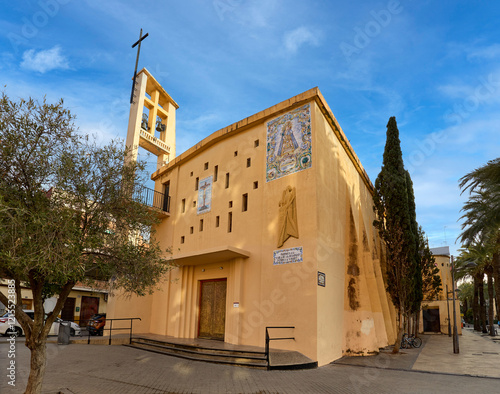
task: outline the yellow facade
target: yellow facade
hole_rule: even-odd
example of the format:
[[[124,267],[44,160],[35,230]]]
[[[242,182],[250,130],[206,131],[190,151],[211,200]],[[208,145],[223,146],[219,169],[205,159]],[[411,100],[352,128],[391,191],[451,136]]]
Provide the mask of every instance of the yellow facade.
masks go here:
[[[449,251],[447,247],[443,247],[430,250],[434,253],[436,267],[439,268],[439,275],[441,279],[441,286],[442,290],[434,300],[423,298],[422,307],[419,332],[438,332],[446,334],[453,331],[453,310],[452,291],[453,287],[452,282],[451,265]],[[455,302],[457,332],[461,335],[460,301],[456,297]]]
[[[209,280],[226,280],[223,335],[224,341],[234,344],[264,346],[266,326],[293,326],[295,329],[273,329],[271,336],[293,336],[296,340],[273,342],[272,346],[300,352],[323,365],[348,354],[368,354],[395,341],[395,311],[385,291],[383,275],[383,247],[372,224],[374,219],[372,195],[373,186],[318,88],[314,88],[216,132],[177,157],[170,156],[170,160],[152,175],[156,191],[169,190],[171,210],[158,226],[156,236],[164,248],[171,248],[173,263],[177,265],[164,279],[158,291],[143,298],[119,296],[109,297],[108,318],[141,317],[142,321],[133,327],[136,331],[196,339],[204,322],[202,316],[205,300],[200,293]],[[286,232],[285,243],[278,248],[279,239]]]

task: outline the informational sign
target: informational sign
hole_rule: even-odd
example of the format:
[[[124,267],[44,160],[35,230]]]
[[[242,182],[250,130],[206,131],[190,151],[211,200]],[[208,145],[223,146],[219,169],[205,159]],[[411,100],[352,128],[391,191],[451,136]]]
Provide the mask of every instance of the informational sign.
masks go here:
[[[210,212],[211,208],[212,192],[212,188],[213,176],[209,176],[209,177],[202,179],[199,183],[198,195],[197,214],[201,214],[205,213]]]
[[[325,287],[326,285],[326,274],[318,271],[318,286]]]
[[[234,308],[239,308],[239,302],[234,302],[233,305]]]
[[[295,248],[283,249],[274,251],[273,265],[278,265],[303,262],[303,247],[293,247]]]

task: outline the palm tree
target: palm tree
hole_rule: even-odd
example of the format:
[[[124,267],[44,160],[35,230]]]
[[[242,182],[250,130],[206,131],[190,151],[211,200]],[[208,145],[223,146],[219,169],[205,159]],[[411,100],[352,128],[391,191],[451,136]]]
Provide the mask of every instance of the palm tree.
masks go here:
[[[474,300],[472,305],[474,320],[474,330],[480,330],[484,333],[488,332],[486,321],[488,320],[490,324],[490,335],[494,336],[493,320],[494,316],[493,305],[492,262],[491,245],[487,243],[485,244],[480,243],[468,245],[464,248],[459,250],[461,252],[457,259],[455,264],[456,270],[456,278],[459,279],[468,276],[472,277],[474,282]],[[488,280],[488,296],[489,302],[488,319],[486,319],[486,306],[484,294],[484,275],[487,274]]]
[[[463,194],[467,189],[470,194],[469,199],[464,205],[462,210],[464,213],[461,219],[465,219],[462,225],[462,232],[458,239],[467,246],[474,244],[482,244],[490,250],[491,256],[490,266],[485,267],[488,274],[489,281],[492,292],[494,283],[496,298],[497,315],[500,319],[500,157],[488,162],[487,164],[473,171],[461,178],[459,184],[462,189]]]

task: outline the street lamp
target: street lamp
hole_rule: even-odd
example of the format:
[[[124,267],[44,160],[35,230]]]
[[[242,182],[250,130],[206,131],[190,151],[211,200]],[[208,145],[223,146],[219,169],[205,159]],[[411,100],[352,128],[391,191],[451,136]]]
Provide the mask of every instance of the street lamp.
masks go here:
[[[447,305],[448,323],[448,336],[450,337],[452,336],[451,325],[450,315],[449,304],[449,296],[450,292],[448,290],[448,284],[446,284],[446,297]]]
[[[457,328],[456,319],[456,315],[455,294],[455,288],[454,267],[454,258],[452,254],[451,256],[451,260],[452,280],[452,286],[453,318],[454,325],[453,330],[453,350],[455,354],[459,354],[459,344]]]

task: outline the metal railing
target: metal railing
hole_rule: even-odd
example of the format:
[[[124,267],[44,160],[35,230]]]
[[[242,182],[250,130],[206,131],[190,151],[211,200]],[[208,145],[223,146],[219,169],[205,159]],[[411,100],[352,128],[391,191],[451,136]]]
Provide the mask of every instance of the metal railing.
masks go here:
[[[143,186],[136,189],[134,193],[132,199],[150,207],[158,209],[168,213],[170,212],[170,196],[158,191]]]
[[[269,335],[269,329],[295,329],[295,327],[293,326],[268,326],[266,327],[265,336],[265,354],[268,367],[268,369],[270,368],[269,357],[269,344],[271,340],[295,340],[295,337],[285,337],[271,338]]]
[[[131,344],[132,340],[132,338],[133,320],[137,320],[141,321],[141,318],[118,318],[116,319],[106,319],[106,325],[100,329],[98,329],[103,331],[105,330],[109,330],[109,338],[108,345],[111,345],[112,337],[112,333],[114,329],[114,331],[121,330],[129,330],[129,344]],[[112,325],[113,325],[113,321],[128,321],[126,320],[130,321],[130,327],[117,327],[113,328]],[[90,344],[91,332],[89,328],[89,324],[88,323],[95,319],[88,319],[86,320],[87,324],[88,338],[87,344]],[[109,321],[109,328],[105,328]]]

